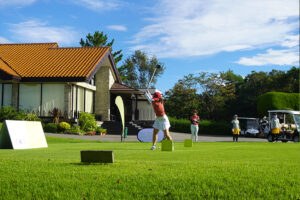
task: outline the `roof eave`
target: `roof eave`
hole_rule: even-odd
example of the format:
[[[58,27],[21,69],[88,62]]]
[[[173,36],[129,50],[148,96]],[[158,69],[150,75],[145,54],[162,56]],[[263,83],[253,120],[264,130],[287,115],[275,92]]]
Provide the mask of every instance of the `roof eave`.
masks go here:
[[[87,77],[86,78],[85,82],[89,82],[94,75],[95,75],[102,65],[105,60],[106,59],[108,58],[111,64],[115,75],[116,75],[117,81],[118,83],[122,83],[120,76],[120,75],[116,66],[112,55],[110,49],[109,49],[106,54],[102,57],[101,61],[97,63],[95,67],[93,69],[89,76]]]

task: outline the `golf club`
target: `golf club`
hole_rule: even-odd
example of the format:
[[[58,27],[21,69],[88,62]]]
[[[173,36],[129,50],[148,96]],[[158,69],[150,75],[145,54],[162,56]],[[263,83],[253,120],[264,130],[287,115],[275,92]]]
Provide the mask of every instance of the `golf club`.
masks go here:
[[[161,68],[162,67],[158,64],[157,64],[152,75],[147,87],[147,91],[149,88],[151,83],[157,69]]]

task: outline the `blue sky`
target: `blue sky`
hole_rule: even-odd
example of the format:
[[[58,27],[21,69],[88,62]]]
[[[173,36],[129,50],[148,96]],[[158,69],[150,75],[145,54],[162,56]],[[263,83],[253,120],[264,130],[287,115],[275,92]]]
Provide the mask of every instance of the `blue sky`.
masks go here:
[[[103,31],[111,38],[115,39],[114,50],[123,49],[124,59],[138,49],[146,51],[150,55],[156,55],[165,65],[167,69],[156,85],[158,89],[165,91],[173,87],[177,80],[190,73],[226,71],[231,68],[235,73],[245,76],[252,71],[288,70],[292,66],[299,66],[299,0],[293,0],[161,0],[146,0],[140,1],[116,0],[0,0],[0,43],[47,42],[58,42],[61,47],[74,46],[79,46],[79,40],[89,33],[92,33],[97,30]]]

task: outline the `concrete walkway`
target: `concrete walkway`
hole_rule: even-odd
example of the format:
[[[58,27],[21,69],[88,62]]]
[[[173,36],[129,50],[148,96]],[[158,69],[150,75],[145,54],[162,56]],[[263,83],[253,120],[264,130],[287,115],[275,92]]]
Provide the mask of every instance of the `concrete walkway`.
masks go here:
[[[94,136],[84,136],[65,134],[61,134],[45,133],[46,136],[52,136],[66,138],[82,139],[89,140],[113,141],[120,141],[120,135],[116,135]],[[201,142],[232,142],[232,137],[230,136],[207,135],[206,135],[200,135],[198,141]],[[174,132],[170,132],[171,136],[172,136],[174,141],[177,142],[181,142],[185,140],[186,139],[190,139],[191,135],[190,134]],[[248,142],[267,142],[267,139],[263,138],[255,138],[243,137],[239,137],[239,141]],[[137,136],[135,136],[129,135],[126,139],[126,141],[138,141]]]

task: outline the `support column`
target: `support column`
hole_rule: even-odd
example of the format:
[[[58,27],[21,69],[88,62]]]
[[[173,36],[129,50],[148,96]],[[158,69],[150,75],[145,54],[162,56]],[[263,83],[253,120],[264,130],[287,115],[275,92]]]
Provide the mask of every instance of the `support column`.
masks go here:
[[[101,66],[99,70],[96,74],[96,83],[95,102],[95,113],[96,115],[100,115],[102,119],[102,121],[109,121],[110,119],[110,89],[114,82],[114,79],[111,71],[109,66]]]

